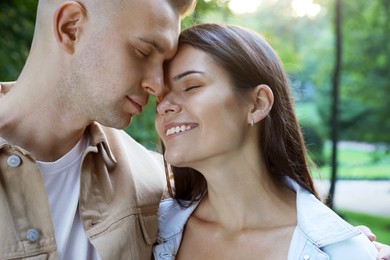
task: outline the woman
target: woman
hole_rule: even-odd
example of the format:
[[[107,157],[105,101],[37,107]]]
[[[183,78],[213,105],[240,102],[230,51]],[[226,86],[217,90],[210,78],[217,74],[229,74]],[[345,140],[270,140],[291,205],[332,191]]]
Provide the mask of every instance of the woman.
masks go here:
[[[344,221],[319,201],[311,177],[303,139],[295,114],[286,75],[277,56],[268,43],[255,33],[238,27],[213,24],[202,24],[183,31],[180,37],[178,53],[166,67],[166,79],[169,90],[157,105],[156,127],[165,147],[164,155],[171,169],[175,186],[168,185],[170,194],[173,198],[162,202],[160,209],[158,243],[154,249],[155,259],[250,259],[374,259],[378,251],[361,232]]]

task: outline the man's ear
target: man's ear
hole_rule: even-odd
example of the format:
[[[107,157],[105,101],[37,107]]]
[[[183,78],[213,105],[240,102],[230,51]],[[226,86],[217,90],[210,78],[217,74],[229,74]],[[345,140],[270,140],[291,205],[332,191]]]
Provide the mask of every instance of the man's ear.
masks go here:
[[[249,124],[253,124],[258,122],[265,118],[269,113],[272,108],[274,100],[274,96],[272,91],[270,87],[264,84],[257,86],[254,90],[252,94],[252,100],[253,104],[252,109],[249,114],[248,117],[248,122]]]
[[[64,49],[71,54],[74,52],[75,46],[79,39],[80,35],[82,31],[82,27],[87,20],[87,14],[85,9],[80,3],[73,1],[68,1],[61,4],[58,8],[55,13],[54,20],[54,30],[57,41],[61,46]]]

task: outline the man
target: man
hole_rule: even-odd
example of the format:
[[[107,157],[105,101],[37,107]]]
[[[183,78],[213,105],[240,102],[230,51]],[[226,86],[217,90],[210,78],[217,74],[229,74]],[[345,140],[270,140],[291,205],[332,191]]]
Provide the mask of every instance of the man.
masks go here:
[[[15,83],[2,84],[0,108],[0,234],[2,238],[0,245],[0,259],[150,259],[152,246],[156,239],[158,206],[165,184],[161,156],[148,151],[123,132],[115,129],[123,129],[130,124],[132,116],[140,114],[148,99],[148,94],[159,95],[163,90],[163,62],[175,54],[180,22],[180,18],[193,9],[196,0],[83,0],[79,1],[39,0],[36,25],[30,53],[21,74]]]

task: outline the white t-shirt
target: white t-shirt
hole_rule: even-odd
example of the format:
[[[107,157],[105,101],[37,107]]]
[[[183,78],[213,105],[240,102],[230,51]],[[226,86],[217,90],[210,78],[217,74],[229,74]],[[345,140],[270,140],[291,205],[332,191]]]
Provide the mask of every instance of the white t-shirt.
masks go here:
[[[88,145],[89,138],[83,137],[75,147],[61,158],[54,162],[42,162],[38,161],[37,164],[43,174],[54,226],[57,246],[57,251],[59,259],[68,260],[78,259],[95,260],[100,259],[95,248],[91,244],[86,234],[79,216],[78,206],[80,187],[80,167],[83,153]]]

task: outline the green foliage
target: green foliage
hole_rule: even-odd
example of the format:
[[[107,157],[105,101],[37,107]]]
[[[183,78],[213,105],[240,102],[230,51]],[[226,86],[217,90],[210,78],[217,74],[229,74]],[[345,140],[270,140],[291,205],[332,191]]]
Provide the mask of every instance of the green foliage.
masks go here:
[[[390,52],[389,34],[390,24],[390,2],[382,0],[367,1],[362,0],[344,1],[343,10],[343,61],[340,94],[340,102],[339,116],[340,120],[339,129],[342,139],[379,143],[390,145],[390,111],[387,107],[390,101],[390,86],[389,82],[390,72],[390,63],[388,59]],[[316,70],[316,83],[319,91],[318,102],[320,109],[320,113],[324,121],[328,125],[330,117],[330,92],[329,81],[321,77],[321,73],[329,70],[324,65]]]
[[[204,22],[210,21],[217,22],[221,22],[226,21],[229,17],[233,15],[228,6],[229,0],[198,0],[195,11],[188,17],[183,20],[181,24],[183,29],[184,29],[192,25]]]
[[[141,115],[133,118],[131,124],[125,131],[136,140],[142,144],[147,148],[151,150],[158,150],[158,145],[159,141],[157,133],[154,126],[156,110],[156,101],[154,97],[150,97],[147,106],[143,110]]]
[[[14,0],[10,1],[0,1],[0,29],[1,33],[0,42],[0,79],[3,81],[9,81],[16,80],[24,64],[29,51],[33,33],[36,11],[38,1],[34,0]]]

